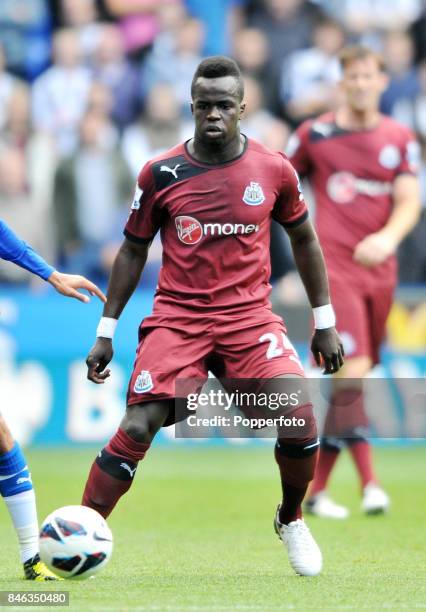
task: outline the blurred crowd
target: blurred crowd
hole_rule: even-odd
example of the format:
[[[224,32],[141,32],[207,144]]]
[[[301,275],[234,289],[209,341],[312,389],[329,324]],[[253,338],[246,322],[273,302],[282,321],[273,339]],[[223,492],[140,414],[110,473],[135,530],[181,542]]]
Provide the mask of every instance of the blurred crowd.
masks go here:
[[[98,281],[106,278],[119,245],[138,171],[147,160],[192,135],[189,101],[190,83],[196,66],[205,55],[226,54],[236,58],[245,76],[247,109],[242,125],[243,132],[276,150],[285,150],[291,130],[305,119],[333,107],[339,73],[337,54],[346,43],[363,42],[383,53],[391,80],[382,100],[382,110],[416,130],[423,149],[424,164],[421,172],[423,200],[426,210],[426,0],[171,0],[0,0],[0,217],[53,263],[68,271],[80,272]],[[425,218],[400,249],[401,279],[403,283],[426,284]],[[293,265],[281,233],[273,229],[273,279],[282,280]],[[29,277],[17,267],[0,264],[0,282],[27,283]],[[158,260],[160,251],[157,244],[152,252],[153,261]]]

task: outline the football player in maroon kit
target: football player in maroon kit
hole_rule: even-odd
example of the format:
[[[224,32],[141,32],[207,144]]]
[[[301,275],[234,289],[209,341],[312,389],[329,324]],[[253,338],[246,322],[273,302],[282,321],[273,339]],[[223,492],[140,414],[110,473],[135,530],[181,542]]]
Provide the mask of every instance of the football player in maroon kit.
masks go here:
[[[322,517],[346,518],[349,510],[331,501],[326,491],[328,479],[343,446],[347,446],[355,463],[361,482],[363,511],[372,514],[385,511],[389,505],[389,498],[379,485],[374,472],[370,445],[366,437],[368,423],[363,404],[362,380],[379,360],[379,353],[397,279],[396,251],[399,244],[415,225],[420,211],[419,185],[416,176],[419,148],[414,135],[408,128],[379,112],[380,97],[387,84],[382,58],[371,50],[360,45],[343,49],[340,57],[342,72],[341,88],[343,99],[337,110],[301,124],[290,141],[288,154],[299,175],[310,180],[316,203],[316,227],[327,265],[332,302],[336,311],[337,327],[345,348],[345,366],[336,374],[322,440],[317,469],[306,508]]]
[[[193,78],[191,107],[195,122],[195,137],[147,163],[140,173],[130,216],[124,231],[125,239],[115,260],[108,289],[107,302],[97,332],[97,340],[87,359],[88,379],[101,385],[110,374],[106,367],[113,357],[112,338],[119,316],[138,283],[154,235],[160,229],[163,246],[163,261],[152,314],[141,323],[135,364],[128,388],[126,413],[117,432],[93,463],[81,502],[108,516],[121,496],[129,489],[138,463],[145,455],[157,431],[163,426],[175,422],[176,379],[206,380],[213,357],[228,379],[268,379],[261,391],[278,382],[286,389],[286,378],[304,375],[298,358],[288,338],[282,320],[272,313],[269,298],[270,257],[269,252],[270,223],[273,218],[281,223],[290,236],[297,265],[313,308],[316,325],[312,348],[318,362],[323,362],[327,373],[337,372],[343,363],[342,347],[334,326],[334,314],[330,303],[326,271],[318,240],[311,224],[296,173],[284,155],[271,151],[240,133],[239,120],[244,110],[242,77],[237,64],[228,58],[217,56],[202,61]],[[275,516],[275,530],[287,547],[291,565],[298,574],[312,577],[321,571],[323,557],[302,517],[301,504],[313,475],[319,443],[311,404],[306,402],[291,413],[306,422],[303,432],[278,435],[275,454],[281,477],[283,498]]]

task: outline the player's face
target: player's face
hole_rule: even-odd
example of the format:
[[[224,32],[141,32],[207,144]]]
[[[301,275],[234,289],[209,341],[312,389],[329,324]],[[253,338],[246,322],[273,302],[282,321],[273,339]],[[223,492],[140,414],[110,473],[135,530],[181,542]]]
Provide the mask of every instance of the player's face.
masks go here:
[[[380,69],[380,67],[374,57],[366,57],[366,58],[354,60],[348,64],[344,70],[341,86],[347,103],[354,111],[362,112],[378,109],[381,95],[386,87],[387,83],[386,75]]]
[[[195,131],[197,136],[204,144],[222,146],[231,141],[239,135],[239,120],[245,106],[240,100],[237,80],[231,76],[216,78],[199,78],[196,84],[193,101],[191,108],[195,122]]]

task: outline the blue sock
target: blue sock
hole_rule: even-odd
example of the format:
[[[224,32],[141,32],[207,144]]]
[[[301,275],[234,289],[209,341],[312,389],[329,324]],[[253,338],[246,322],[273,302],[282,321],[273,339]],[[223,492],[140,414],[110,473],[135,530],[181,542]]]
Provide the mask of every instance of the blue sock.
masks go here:
[[[4,497],[8,497],[33,489],[30,475],[25,458],[19,445],[16,441],[13,448],[0,456],[0,495]]]
[[[38,526],[35,497],[30,475],[25,458],[17,442],[15,442],[13,448],[0,456],[0,494],[4,499],[18,537],[21,557],[23,563],[32,558],[38,553]]]

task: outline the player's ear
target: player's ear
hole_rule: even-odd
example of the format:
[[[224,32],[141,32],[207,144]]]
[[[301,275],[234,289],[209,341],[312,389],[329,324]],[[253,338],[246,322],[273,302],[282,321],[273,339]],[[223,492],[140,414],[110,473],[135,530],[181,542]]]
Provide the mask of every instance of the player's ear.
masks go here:
[[[190,104],[191,113],[193,116],[194,112],[194,106],[192,102]]]
[[[241,102],[240,105],[240,117],[244,114],[246,106],[246,103],[245,102]]]

